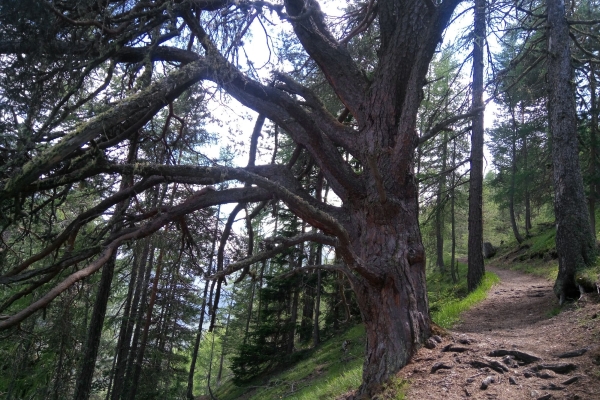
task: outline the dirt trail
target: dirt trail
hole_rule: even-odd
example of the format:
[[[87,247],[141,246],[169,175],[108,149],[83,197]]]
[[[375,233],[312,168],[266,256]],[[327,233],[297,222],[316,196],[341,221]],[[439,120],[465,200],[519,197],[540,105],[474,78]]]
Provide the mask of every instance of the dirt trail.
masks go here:
[[[399,374],[411,382],[408,399],[412,400],[497,399],[505,400],[522,399],[580,399],[600,400],[600,304],[597,300],[598,296],[590,294],[576,304],[567,306],[556,316],[551,316],[557,302],[552,290],[552,283],[545,279],[508,270],[486,267],[500,276],[501,282],[492,288],[486,300],[462,315],[460,324],[431,349],[422,348],[411,363]],[[568,352],[578,353],[567,358],[557,357]],[[533,360],[526,356],[538,356],[540,360]],[[489,384],[483,390],[484,379]]]

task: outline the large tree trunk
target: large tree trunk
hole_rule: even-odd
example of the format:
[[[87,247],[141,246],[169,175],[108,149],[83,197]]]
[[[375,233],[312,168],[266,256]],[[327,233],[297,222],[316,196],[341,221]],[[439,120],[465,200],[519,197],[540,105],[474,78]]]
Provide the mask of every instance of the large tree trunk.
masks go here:
[[[548,33],[548,66],[549,94],[548,101],[549,123],[552,136],[552,148],[554,184],[556,228],[556,246],[559,258],[559,273],[553,289],[562,303],[566,297],[575,297],[578,293],[578,287],[575,280],[575,274],[577,270],[593,263],[595,259],[595,241],[590,225],[579,162],[577,134],[577,121],[575,99],[575,91],[571,61],[569,27],[566,19],[564,1],[560,0],[546,0],[549,32]]]
[[[483,159],[484,127],[483,110],[480,110],[473,119],[471,142],[469,201],[469,212],[468,227],[469,231],[468,244],[468,292],[475,290],[483,278],[485,271],[482,249],[483,243],[483,217],[482,204],[483,182]],[[483,76],[484,72],[483,49],[485,34],[485,0],[475,0],[474,34],[472,106],[473,110],[483,108]]]
[[[363,382],[360,392],[372,395],[379,389],[379,385],[403,367],[418,348],[430,334],[430,321],[425,283],[425,255],[421,240],[417,217],[418,207],[416,196],[404,198],[399,209],[386,208],[376,204],[371,208],[354,213],[353,221],[359,226],[361,234],[355,238],[356,248],[360,255],[368,264],[371,270],[377,271],[382,280],[371,281],[364,279],[358,284],[353,284],[367,334]],[[413,188],[408,193],[416,194],[416,189],[412,183]]]

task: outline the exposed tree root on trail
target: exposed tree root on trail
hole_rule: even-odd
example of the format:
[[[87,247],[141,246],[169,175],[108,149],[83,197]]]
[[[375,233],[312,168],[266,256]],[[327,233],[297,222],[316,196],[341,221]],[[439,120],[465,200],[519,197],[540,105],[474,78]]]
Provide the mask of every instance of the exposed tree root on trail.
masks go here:
[[[422,348],[410,363],[398,375],[411,382],[407,399],[449,400],[460,399],[600,399],[600,302],[597,294],[589,294],[577,303],[566,305],[558,315],[552,316],[558,304],[552,290],[552,282],[542,278],[509,270],[486,267],[500,276],[501,283],[492,288],[486,300],[462,315],[462,322],[445,336],[433,349]]]

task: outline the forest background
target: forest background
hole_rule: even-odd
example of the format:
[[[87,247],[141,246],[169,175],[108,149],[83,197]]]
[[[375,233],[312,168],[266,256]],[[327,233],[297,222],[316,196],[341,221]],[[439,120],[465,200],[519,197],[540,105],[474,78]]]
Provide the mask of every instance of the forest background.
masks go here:
[[[297,359],[321,341],[362,320],[368,337],[361,393],[371,394],[405,363],[431,333],[430,306],[437,307],[444,297],[427,302],[426,271],[459,281],[458,258],[468,258],[468,283],[461,295],[476,288],[484,276],[482,244],[522,243],[539,227],[555,226],[556,249],[540,255],[558,260],[555,292],[560,303],[579,294],[579,282],[596,279],[586,268],[595,266],[596,200],[598,196],[598,109],[599,5],[597,1],[397,1],[347,2],[334,17],[314,1],[152,1],[4,1],[0,6],[0,240],[0,393],[7,398],[75,398],[79,399],[192,398],[229,379],[239,383]],[[484,180],[483,126],[485,98],[496,105],[495,123],[487,129],[488,172]]]

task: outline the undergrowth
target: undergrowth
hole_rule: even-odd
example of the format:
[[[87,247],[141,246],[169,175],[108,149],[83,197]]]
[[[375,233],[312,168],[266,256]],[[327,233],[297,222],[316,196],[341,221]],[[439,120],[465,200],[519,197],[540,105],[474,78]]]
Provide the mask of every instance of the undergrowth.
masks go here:
[[[357,388],[361,384],[364,348],[365,348],[365,333],[363,325],[357,325],[346,332],[321,344],[317,349],[311,351],[307,358],[299,362],[280,373],[272,375],[269,379],[259,378],[247,385],[236,387],[230,382],[222,386],[218,391],[217,397],[222,400],[236,399],[247,393],[246,399],[291,399],[295,400],[330,399]],[[348,340],[350,344],[345,351],[341,348],[344,340]]]
[[[290,399],[295,400],[336,399],[357,389],[361,385],[365,338],[365,331],[363,325],[357,325],[344,333],[321,344],[318,348],[309,351],[307,357],[293,365],[280,368],[281,372],[257,379],[244,386],[236,386],[231,382],[226,383],[217,390],[216,397],[222,400],[237,399],[241,397],[248,400],[259,399]],[[449,328],[459,321],[459,314],[485,298],[487,292],[499,279],[494,273],[486,273],[482,285],[474,292],[467,295],[466,277],[467,265],[459,262],[458,273],[460,279],[455,284],[448,274],[429,273],[427,279],[428,290],[433,322],[444,328]],[[378,398],[382,400],[403,400],[410,382],[395,377],[385,384]],[[351,345],[344,351],[341,344],[347,339]]]

